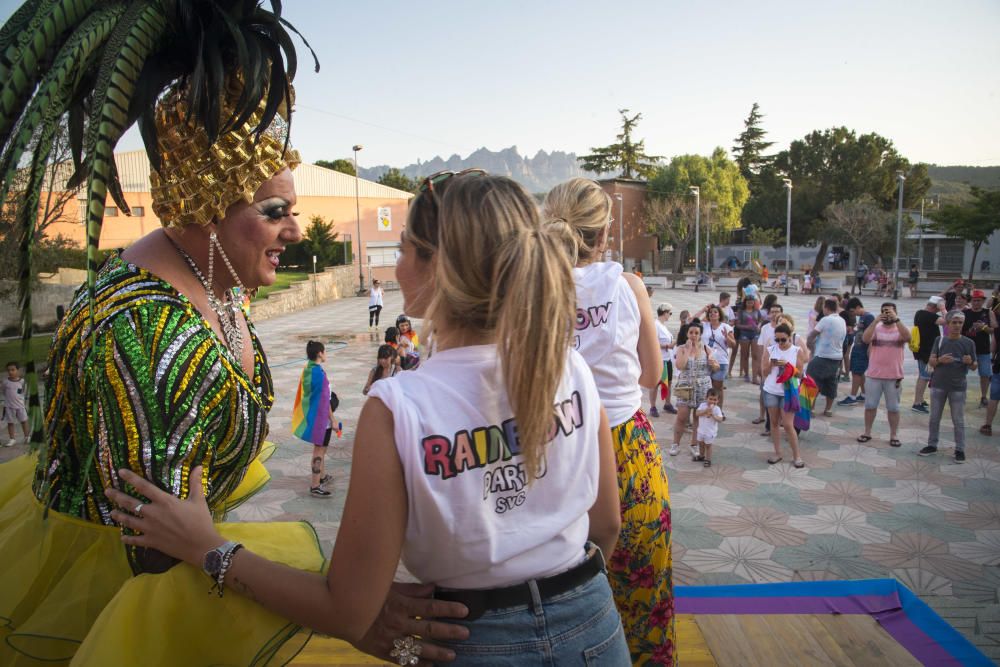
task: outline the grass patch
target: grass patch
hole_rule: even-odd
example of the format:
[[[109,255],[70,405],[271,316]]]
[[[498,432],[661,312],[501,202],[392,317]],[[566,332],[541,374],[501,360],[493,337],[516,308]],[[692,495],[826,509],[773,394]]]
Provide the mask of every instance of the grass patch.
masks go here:
[[[31,358],[38,364],[42,364],[46,361],[49,349],[52,341],[53,333],[35,335],[31,340],[30,345],[30,350]],[[23,368],[26,360],[21,357],[21,338],[0,342],[0,363],[5,364],[9,361],[18,361]]]
[[[309,274],[306,272],[278,272],[276,281],[273,285],[262,287],[259,289],[254,301],[265,298],[271,293],[289,288],[292,283],[307,280]]]

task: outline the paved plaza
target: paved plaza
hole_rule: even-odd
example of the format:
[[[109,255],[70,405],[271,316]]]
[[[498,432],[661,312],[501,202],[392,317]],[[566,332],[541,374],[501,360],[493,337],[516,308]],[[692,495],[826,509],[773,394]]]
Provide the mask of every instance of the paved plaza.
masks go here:
[[[728,420],[721,424],[710,470],[691,462],[686,455],[667,456],[674,416],[665,414],[653,421],[668,469],[673,510],[675,584],[719,584],[894,577],[910,588],[996,661],[1000,658],[1000,439],[978,434],[985,410],[978,407],[978,383],[971,375],[967,414],[967,464],[952,462],[952,427],[947,412],[943,420],[941,449],[937,457],[921,458],[915,454],[926,442],[928,416],[910,411],[917,363],[906,353],[899,449],[889,447],[885,412],[880,410],[871,442],[860,444],[855,439],[863,430],[863,407],[834,407],[833,418],[816,417],[801,441],[806,469],[793,469],[786,445],[785,462],[771,467],[765,462],[772,449],[770,438],[761,437],[761,427],[750,423],[757,415],[757,387],[736,378],[729,380],[725,409]],[[279,447],[268,465],[273,478],[265,490],[235,512],[235,518],[248,521],[309,520],[316,528],[328,556],[336,535],[348,485],[355,425],[365,398],[361,392],[385,327],[401,312],[400,292],[387,292],[380,333],[368,332],[367,298],[350,298],[260,323],[258,329],[271,363],[277,398],[270,416],[271,438]],[[326,463],[333,478],[329,500],[307,494],[311,447],[290,434],[291,407],[305,356],[305,343],[312,338],[327,343],[327,373],[342,402],[336,416],[343,422],[343,438],[333,440]],[[676,315],[683,309],[696,310],[718,295],[713,293],[657,289],[652,303],[671,302],[675,311],[669,328],[676,333]],[[795,295],[779,299],[802,330],[815,297]],[[900,316],[908,323],[924,300],[900,299]],[[882,298],[867,296],[864,304],[875,312]]]

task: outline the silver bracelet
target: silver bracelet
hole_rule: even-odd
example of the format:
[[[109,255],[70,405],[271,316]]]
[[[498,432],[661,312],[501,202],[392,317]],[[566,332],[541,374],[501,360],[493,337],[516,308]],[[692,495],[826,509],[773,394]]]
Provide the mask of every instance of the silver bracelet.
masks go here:
[[[223,555],[221,567],[213,585],[210,589],[210,593],[215,589],[221,598],[224,592],[224,580],[236,552],[243,548],[243,544],[236,543]]]

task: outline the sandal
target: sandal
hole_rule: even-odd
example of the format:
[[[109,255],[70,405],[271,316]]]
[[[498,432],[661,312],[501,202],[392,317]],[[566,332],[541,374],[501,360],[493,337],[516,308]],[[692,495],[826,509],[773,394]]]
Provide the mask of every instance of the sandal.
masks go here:
[[[872,440],[872,436],[864,434],[863,434],[859,436],[858,435],[857,441],[861,443],[865,443],[870,441]]]
[[[984,425],[980,427],[979,432],[984,435],[989,436],[993,436],[991,425]]]
[[[711,466],[711,460],[709,459],[704,459],[703,466],[706,468],[710,468]]]
[[[901,445],[901,441],[897,439],[890,439],[889,443],[891,447],[900,447]]]
[[[800,459],[796,459],[793,463],[793,466],[797,469],[801,469],[805,467],[805,465],[804,461]]]
[[[782,457],[776,457],[772,458],[767,458],[767,463],[771,465],[777,464],[783,460]]]
[[[833,412],[829,410],[823,412],[823,416],[828,417],[833,417]]]
[[[765,422],[767,418],[759,418],[752,420],[752,422],[750,423],[757,425]]]

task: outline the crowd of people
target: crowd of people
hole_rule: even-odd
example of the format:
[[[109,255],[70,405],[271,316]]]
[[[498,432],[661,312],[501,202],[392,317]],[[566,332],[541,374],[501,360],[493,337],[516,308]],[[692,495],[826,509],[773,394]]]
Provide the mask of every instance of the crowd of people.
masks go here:
[[[808,314],[805,335],[800,335],[774,293],[761,300],[754,289],[747,297],[743,282],[739,283],[736,309],[729,308],[730,294],[722,291],[717,304],[708,304],[692,315],[683,310],[676,337],[667,326],[674,306],[662,303],[657,309],[657,327],[663,362],[661,407],[656,392],[649,392],[650,415],[675,414],[670,455],[678,455],[687,432],[692,459],[710,465],[710,449],[702,446],[701,419],[718,407],[724,421],[725,380],[732,379],[738,357],[737,377],[760,386],[760,414],[753,424],[766,424],[762,435],[773,438],[775,455],[767,459],[771,465],[782,461],[781,433],[789,443],[794,467],[804,467],[797,438],[802,426],[795,418],[803,403],[787,383],[793,377],[808,379],[823,407],[807,398],[809,416],[834,417],[834,407],[864,406],[864,427],[856,441],[869,443],[880,408],[886,413],[889,446],[900,447],[899,424],[906,354],[911,352],[918,365],[911,411],[929,415],[927,445],[918,452],[923,457],[937,452],[943,407],[948,403],[955,431],[954,462],[965,462],[964,412],[969,371],[979,377],[979,407],[987,408],[980,432],[990,436],[1000,394],[1000,334],[997,315],[1000,310],[1000,287],[988,303],[986,293],[959,281],[940,294],[931,296],[909,324],[900,319],[895,302],[881,302],[877,314],[866,309],[860,297],[848,293],[819,296]],[[707,424],[714,436],[717,423]],[[930,387],[930,403],[924,399]]]

